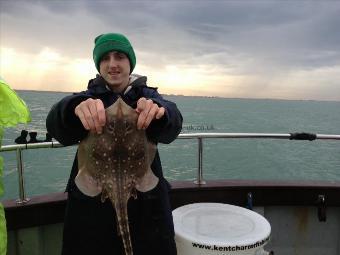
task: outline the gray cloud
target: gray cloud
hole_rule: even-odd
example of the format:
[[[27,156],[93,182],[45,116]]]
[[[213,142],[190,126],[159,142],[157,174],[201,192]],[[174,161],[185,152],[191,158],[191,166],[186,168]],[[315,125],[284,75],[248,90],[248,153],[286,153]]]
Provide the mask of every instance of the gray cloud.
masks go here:
[[[12,40],[19,35],[36,37],[43,43],[50,44],[54,41],[56,45],[74,38],[78,40],[85,39],[100,32],[119,30],[129,34],[136,40],[139,45],[151,50],[157,45],[162,47],[183,45],[183,52],[188,52],[188,49],[199,52],[204,51],[208,54],[222,50],[226,45],[231,49],[246,53],[256,51],[261,53],[293,49],[310,49],[328,51],[339,51],[340,43],[340,33],[337,32],[340,21],[340,3],[333,2],[297,1],[256,1],[195,1],[195,5],[190,1],[111,1],[17,1],[1,1],[1,17],[4,21],[3,30],[5,35],[10,34]],[[202,48],[198,49],[194,41],[199,41]],[[12,32],[6,31],[5,25],[10,25]],[[188,37],[194,39],[188,41]],[[211,43],[215,47],[209,47]],[[181,51],[180,47],[175,51]]]
[[[38,53],[42,47],[48,46],[70,57],[91,58],[93,41],[98,34],[110,31],[122,32],[130,38],[143,64],[161,68],[169,64],[177,64],[185,66],[205,65],[218,66],[223,74],[273,76],[277,74],[289,73],[293,70],[308,70],[324,68],[340,65],[340,35],[339,31],[340,17],[340,2],[336,1],[170,1],[92,1],[88,0],[60,1],[0,1],[0,46],[14,46],[26,52]]]

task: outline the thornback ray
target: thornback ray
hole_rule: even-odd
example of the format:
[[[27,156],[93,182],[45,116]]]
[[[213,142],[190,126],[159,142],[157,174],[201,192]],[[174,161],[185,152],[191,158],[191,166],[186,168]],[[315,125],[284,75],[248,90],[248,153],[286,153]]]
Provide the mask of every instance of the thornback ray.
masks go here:
[[[117,222],[117,228],[122,238],[125,252],[125,255],[133,255],[128,218],[127,204],[130,197],[137,198],[137,189],[144,192],[152,189],[158,184],[158,179],[153,173],[150,167],[155,155],[156,149],[156,145],[148,141],[145,130],[138,130],[137,125],[138,113],[120,98],[116,102],[105,110],[106,114],[106,123],[101,134],[98,134],[90,132],[86,138],[80,142],[78,150],[78,157],[79,171],[76,179],[76,183],[79,189],[84,193],[91,196],[95,196],[101,193],[101,201],[110,200],[116,212]]]

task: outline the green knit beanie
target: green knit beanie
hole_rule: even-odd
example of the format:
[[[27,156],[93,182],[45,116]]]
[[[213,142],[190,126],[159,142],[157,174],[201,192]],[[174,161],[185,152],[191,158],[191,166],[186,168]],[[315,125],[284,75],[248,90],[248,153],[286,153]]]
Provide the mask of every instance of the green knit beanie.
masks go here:
[[[102,59],[103,55],[111,51],[115,51],[122,52],[126,54],[130,62],[130,72],[131,74],[136,64],[136,57],[133,49],[132,46],[129,41],[124,35],[116,33],[106,33],[108,34],[103,34],[96,37],[95,40],[95,46],[93,50],[93,59],[98,72],[100,71],[100,67],[99,69],[101,59]]]

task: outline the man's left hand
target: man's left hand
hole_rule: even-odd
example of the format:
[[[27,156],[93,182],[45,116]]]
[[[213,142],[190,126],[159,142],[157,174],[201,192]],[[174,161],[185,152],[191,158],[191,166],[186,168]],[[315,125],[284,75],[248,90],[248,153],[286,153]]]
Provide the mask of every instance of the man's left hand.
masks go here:
[[[163,117],[165,113],[165,109],[164,107],[160,107],[150,99],[147,99],[143,97],[137,101],[137,105],[136,112],[140,114],[139,115],[137,123],[137,129],[146,129],[149,125],[153,119],[159,119]]]

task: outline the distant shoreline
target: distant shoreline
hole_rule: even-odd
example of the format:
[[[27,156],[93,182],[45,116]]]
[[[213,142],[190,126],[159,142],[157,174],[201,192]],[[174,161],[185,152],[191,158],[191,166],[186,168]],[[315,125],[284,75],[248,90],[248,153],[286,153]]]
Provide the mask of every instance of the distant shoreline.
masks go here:
[[[174,96],[178,97],[197,98],[212,98],[219,99],[238,100],[267,100],[286,101],[306,101],[325,102],[340,102],[340,100],[329,100],[303,99],[294,99],[274,98],[248,98],[244,97],[244,98],[231,97],[211,96],[196,96],[192,95],[172,94],[162,94],[161,92],[162,96]],[[13,89],[16,91],[32,92],[47,93],[58,93],[71,94],[79,91],[72,91],[74,92],[68,91],[59,91],[39,90],[33,90],[17,89]]]

